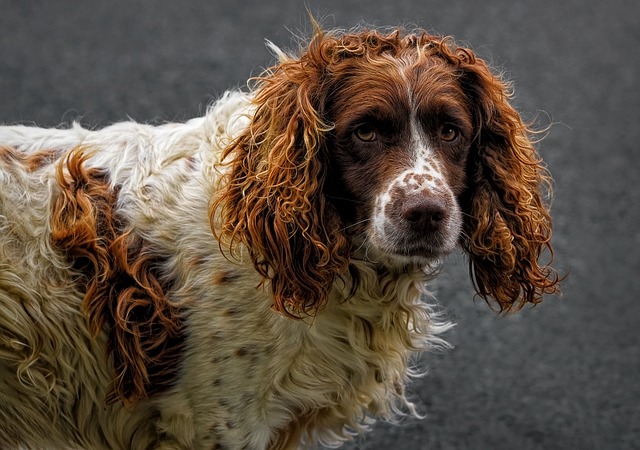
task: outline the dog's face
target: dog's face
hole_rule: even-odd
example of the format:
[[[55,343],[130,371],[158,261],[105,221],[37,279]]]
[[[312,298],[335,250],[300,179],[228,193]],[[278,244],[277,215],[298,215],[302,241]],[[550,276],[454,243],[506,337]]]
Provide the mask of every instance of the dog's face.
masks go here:
[[[340,69],[345,75],[338,80],[327,99],[327,119],[335,125],[327,147],[330,172],[326,186],[328,200],[335,205],[355,245],[366,251],[366,257],[390,259],[402,264],[410,262],[425,263],[451,252],[458,242],[462,227],[462,214],[458,201],[466,186],[466,162],[473,134],[472,113],[468,100],[453,69],[436,58],[420,58],[410,54],[406,59],[381,55],[376,62],[346,59]]]

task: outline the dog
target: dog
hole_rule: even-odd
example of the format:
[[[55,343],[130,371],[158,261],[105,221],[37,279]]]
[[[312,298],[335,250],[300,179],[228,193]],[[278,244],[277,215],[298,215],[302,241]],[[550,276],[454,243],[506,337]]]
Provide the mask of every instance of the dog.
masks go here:
[[[0,447],[4,449],[294,449],[315,444],[336,445],[367,429],[373,421],[417,413],[404,388],[415,372],[413,355],[447,345],[441,335],[451,327],[424,287],[436,275],[442,258],[459,247],[468,255],[472,282],[478,294],[500,312],[515,311],[559,290],[559,279],[551,264],[550,176],[532,143],[532,131],[510,104],[511,86],[469,49],[423,31],[361,29],[339,32],[317,30],[304,48],[294,55],[271,46],[279,61],[241,91],[228,91],[201,116],[183,123],[152,126],[128,121],[90,131],[77,124],[63,130],[11,125],[0,129]]]

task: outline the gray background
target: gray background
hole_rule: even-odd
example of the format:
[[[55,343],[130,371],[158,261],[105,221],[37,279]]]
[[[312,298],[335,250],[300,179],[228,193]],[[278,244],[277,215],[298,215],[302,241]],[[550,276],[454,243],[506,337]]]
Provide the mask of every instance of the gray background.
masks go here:
[[[481,300],[474,300],[462,254],[451,257],[435,287],[440,302],[459,325],[447,337],[456,347],[446,354],[428,356],[429,375],[413,384],[412,393],[428,417],[423,421],[407,420],[399,428],[380,425],[352,448],[370,449],[639,449],[640,429],[640,342],[639,223],[640,165],[636,155],[640,141],[638,71],[640,59],[640,2],[613,0],[603,2],[539,0],[528,2],[501,1],[369,0],[365,2],[307,0],[306,5],[328,27],[350,27],[362,21],[378,25],[415,24],[466,43],[515,82],[517,107],[527,119],[537,118],[540,125],[555,124],[539,148],[556,180],[556,196],[554,204],[556,263],[568,275],[561,298],[551,297],[539,306],[509,317],[496,317]],[[169,0],[127,1],[0,1],[0,122],[53,126],[76,119],[93,128],[130,117],[145,122],[184,120],[202,113],[210,101],[229,88],[241,85],[273,60],[264,45],[265,37],[284,47],[293,47],[292,33],[308,35],[309,28],[304,3],[290,0],[206,1]]]

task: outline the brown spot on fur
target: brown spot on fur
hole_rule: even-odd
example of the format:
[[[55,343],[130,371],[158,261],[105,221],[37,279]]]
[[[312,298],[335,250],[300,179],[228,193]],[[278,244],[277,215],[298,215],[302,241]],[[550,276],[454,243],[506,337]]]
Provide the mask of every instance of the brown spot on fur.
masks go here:
[[[245,347],[241,347],[241,348],[237,350],[235,354],[239,357],[243,357],[247,355],[249,352],[247,348]]]
[[[21,163],[21,158],[20,158],[17,150],[13,148],[9,147],[0,147],[0,161],[2,161],[3,165],[8,166],[12,166],[17,163]]]
[[[211,360],[212,362],[212,364],[217,365],[223,363],[231,358],[229,357],[231,356],[216,356]]]
[[[223,285],[236,279],[240,276],[232,271],[224,271],[220,272],[213,273],[213,278],[212,283],[215,285]]]
[[[187,156],[189,157],[185,158],[185,161],[189,170],[192,171],[193,171],[197,170],[198,166],[198,162],[196,158],[193,156]]]
[[[168,283],[157,270],[162,260],[146,242],[136,235],[130,226],[119,215],[115,207],[119,188],[112,188],[106,171],[84,166],[89,154],[85,148],[75,148],[57,167],[56,179],[59,191],[53,203],[51,218],[51,239],[53,244],[67,255],[78,276],[78,282],[85,291],[83,306],[88,316],[89,324],[94,336],[106,327],[108,331],[108,350],[115,374],[113,390],[108,397],[111,402],[118,398],[126,404],[134,404],[141,399],[170,387],[176,379],[183,342],[182,327],[178,307],[170,302],[166,295]]]
[[[203,256],[195,256],[189,259],[188,259],[186,264],[187,264],[189,268],[194,269],[195,269],[202,266],[207,263],[207,258]]]
[[[402,181],[405,187],[411,185],[414,189],[418,189],[422,187],[425,183],[431,183],[435,181],[433,175],[426,173],[410,173],[404,176]]]
[[[238,316],[240,312],[238,308],[235,308],[233,307],[226,310],[223,315],[228,318],[238,317],[236,316]]]
[[[0,147],[0,160],[8,167],[14,167],[18,165],[22,166],[26,172],[33,172],[41,168],[46,166],[56,160],[59,156],[59,151],[50,149],[37,151],[29,153],[24,153],[17,149],[10,147]]]
[[[60,152],[56,150],[42,150],[28,155],[25,160],[28,170],[33,172],[52,163],[59,157]]]
[[[211,334],[208,339],[211,344],[215,345],[219,345],[220,341],[224,339],[224,336],[222,332],[216,331]]]

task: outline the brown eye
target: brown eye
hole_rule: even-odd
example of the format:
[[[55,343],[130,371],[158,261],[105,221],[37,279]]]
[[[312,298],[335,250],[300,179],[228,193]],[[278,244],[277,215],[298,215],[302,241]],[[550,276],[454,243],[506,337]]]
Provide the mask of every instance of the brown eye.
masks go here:
[[[368,125],[362,125],[356,129],[354,133],[356,137],[360,140],[364,142],[371,142],[375,140],[377,136],[374,128]]]
[[[459,130],[455,127],[451,125],[444,125],[440,130],[440,134],[439,134],[441,139],[446,142],[452,142],[456,140],[458,138],[459,134]]]

